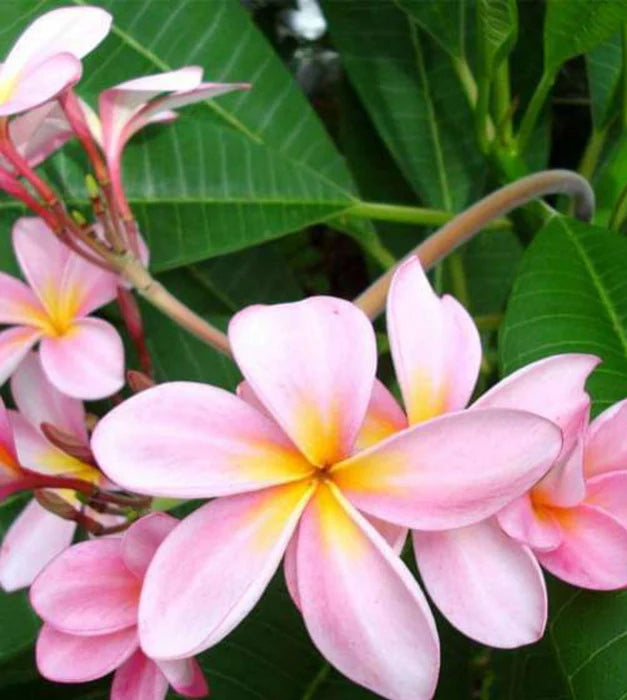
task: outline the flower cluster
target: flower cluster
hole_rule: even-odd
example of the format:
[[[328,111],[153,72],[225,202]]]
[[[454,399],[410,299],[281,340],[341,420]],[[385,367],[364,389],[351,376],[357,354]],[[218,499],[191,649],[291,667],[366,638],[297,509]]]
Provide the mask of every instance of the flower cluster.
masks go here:
[[[13,231],[13,247],[26,283],[0,272],[0,377],[9,380],[15,410],[0,405],[0,497],[31,490],[33,497],[5,536],[0,553],[0,583],[6,591],[31,586],[31,603],[44,622],[37,644],[37,666],[44,677],[69,684],[99,678],[115,670],[111,698],[162,700],[170,687],[189,698],[207,695],[207,683],[194,656],[219,643],[250,613],[282,563],[287,587],[314,644],[330,663],[349,678],[390,700],[429,700],[436,690],[440,642],[428,602],[403,555],[410,530],[415,561],[432,603],[464,635],[493,647],[512,648],[540,639],[547,623],[547,593],[541,567],[573,585],[600,590],[627,587],[627,400],[612,407],[591,422],[586,380],[600,360],[592,355],[566,354],[549,357],[518,370],[471,403],[481,364],[481,339],[471,316],[454,298],[435,294],[418,259],[413,256],[396,269],[387,300],[387,329],[402,405],[378,378],[374,326],[356,304],[322,295],[294,303],[250,307],[233,316],[227,333],[230,350],[244,379],[235,393],[190,381],[155,385],[147,374],[128,377],[134,396],[123,399],[125,358],[118,329],[91,313],[117,299],[128,333],[151,371],[141,320],[131,288],[145,271],[148,255],[124,192],[120,162],[125,143],[146,123],[173,120],[175,108],[247,85],[202,83],[202,70],[192,67],[132,80],[101,93],[98,115],[73,92],[83,56],[105,38],[112,18],[95,7],[57,9],[39,18],[23,33],[0,68],[0,186],[39,215],[18,220]],[[89,182],[95,220],[90,224],[74,219],[32,168],[71,138],[81,141],[95,176]],[[159,498],[208,500],[183,520],[152,510]],[[115,407],[100,418],[86,413],[82,402],[115,395]],[[72,546],[77,526],[92,537]]]

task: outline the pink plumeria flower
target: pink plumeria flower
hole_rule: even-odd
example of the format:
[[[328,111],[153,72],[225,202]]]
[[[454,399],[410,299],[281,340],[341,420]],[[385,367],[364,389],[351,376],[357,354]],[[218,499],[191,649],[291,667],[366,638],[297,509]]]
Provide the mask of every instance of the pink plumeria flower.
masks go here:
[[[34,108],[12,119],[9,124],[9,135],[13,144],[18,152],[25,160],[31,168],[35,168],[53,153],[65,144],[74,135],[58,102],[53,101]],[[11,172],[12,166],[0,155],[0,167]]]
[[[328,297],[315,297],[298,303],[250,307],[232,318],[228,336],[236,360],[261,410],[239,397],[212,386],[182,382],[158,385],[122,403],[100,421],[91,442],[98,464],[111,479],[136,492],[178,498],[215,498],[184,520],[163,542],[148,570],[140,603],[139,627],[143,650],[156,659],[174,659],[194,654],[219,642],[246,616],[260,598],[285,554],[285,571],[313,641],[325,657],[349,678],[392,700],[420,700],[432,697],[437,681],[440,651],[434,622],[418,583],[376,528],[359,511],[400,526],[439,529],[469,524],[486,518],[535,483],[549,468],[561,447],[560,430],[550,422],[525,412],[487,409],[450,415],[400,432],[366,450],[353,455],[354,442],[366,418],[375,379],[377,357],[374,330],[365,315],[350,302]],[[477,462],[485,465],[480,479],[474,470]]]
[[[80,59],[96,47],[109,32],[112,18],[110,14],[100,8],[86,6],[55,9],[41,16],[28,26],[15,43],[0,68],[0,117],[16,114],[47,102],[80,79],[82,68]]]
[[[4,273],[0,273],[0,323],[14,326],[0,333],[0,382],[4,382],[16,369],[30,348],[39,342],[42,367],[49,380],[62,392],[77,398],[92,400],[113,394],[123,386],[124,354],[121,338],[113,326],[102,320],[88,315],[116,297],[116,276],[92,265],[60,242],[41,219],[24,217],[18,220],[13,229],[13,246],[22,271],[30,286]]]
[[[498,514],[498,519],[504,531],[532,549],[542,566],[559,578],[579,587],[597,590],[612,590],[627,587],[627,444],[627,401],[622,401],[607,409],[588,426],[584,423],[583,438],[566,459],[560,461],[538,485]],[[497,397],[498,403],[506,403]]]
[[[87,446],[89,441],[85,425],[85,413],[82,403],[61,393],[48,381],[37,354],[30,352],[11,379],[11,393],[19,412],[0,412],[0,460],[2,467],[0,497],[25,487],[34,487],[33,476],[40,475],[71,477],[98,484],[103,483],[103,475],[94,467],[67,454],[47,440],[40,429],[41,423],[49,423]],[[70,545],[76,528],[76,523],[61,518],[42,507],[36,499],[32,499],[8,529],[0,548],[0,586],[7,591],[13,591],[30,585],[34,578],[51,559]],[[51,491],[77,509],[81,506],[73,491],[55,489]]]
[[[137,618],[141,588],[146,570],[160,543],[179,522],[165,513],[153,513],[134,523],[122,537],[98,539],[77,544],[63,552],[40,574],[31,587],[31,604],[45,622],[37,640],[36,657],[38,669],[43,676],[57,682],[76,683],[94,680],[115,671],[111,693],[111,700],[164,700],[170,684],[179,694],[189,697],[204,697],[209,692],[204,676],[195,658],[183,658],[166,662],[150,660],[140,649],[137,628]]]
[[[496,517],[455,530],[425,532],[418,528],[413,534],[415,556],[426,587],[433,601],[455,626],[469,636],[491,646],[512,647],[533,642],[542,636],[546,622],[547,606],[546,588],[537,558],[554,573],[559,569],[538,553],[528,530],[544,516],[544,510],[533,511],[532,500],[564,508],[580,502],[584,495],[582,454],[590,401],[583,386],[599,359],[590,355],[570,354],[551,357],[527,366],[499,383],[473,405],[472,410],[491,408],[517,408],[546,417],[561,427],[564,437],[563,448],[552,470],[532,489]],[[432,289],[416,257],[400,267],[393,280],[388,300],[388,328],[392,355],[410,425],[465,407],[472,394],[480,369],[481,349],[479,334],[469,313],[451,296],[438,297]],[[582,528],[559,534],[565,556],[578,559],[579,566],[589,571],[597,559],[597,576],[610,578],[614,586],[627,584],[627,542],[608,515],[580,521]],[[381,391],[371,399],[378,408],[372,412],[378,416],[360,438],[367,445],[406,427],[407,420],[392,396]],[[591,547],[586,538],[596,538],[608,557],[616,557],[615,566],[602,565],[597,546]],[[478,478],[483,472],[483,462],[478,459],[474,467]],[[517,541],[506,535],[499,522],[512,534],[517,535]],[[578,577],[577,584],[586,586],[584,577]],[[551,559],[561,556],[557,549]],[[551,546],[559,545],[556,537]]]
[[[243,83],[221,83],[203,82],[203,69],[198,66],[188,66],[177,70],[130,80],[103,91],[99,99],[99,117],[87,104],[81,103],[87,123],[94,137],[103,150],[111,175],[113,188],[119,203],[126,203],[121,181],[121,154],[128,140],[149,123],[175,120],[178,115],[174,110],[180,107],[213,98],[235,90],[247,89],[250,85]]]

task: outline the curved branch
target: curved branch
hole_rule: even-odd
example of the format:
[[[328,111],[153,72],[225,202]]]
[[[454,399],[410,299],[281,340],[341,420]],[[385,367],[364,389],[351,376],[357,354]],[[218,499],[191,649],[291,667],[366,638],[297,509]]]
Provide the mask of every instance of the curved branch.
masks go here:
[[[456,248],[474,236],[492,220],[502,216],[536,198],[551,194],[566,194],[574,199],[575,217],[588,222],[593,216],[595,203],[594,193],[588,181],[577,173],[567,170],[546,170],[524,177],[495,191],[461,213],[420,244],[356,298],[355,303],[373,320],[384,310],[386,297],[394,272],[401,263],[414,255],[418,256],[424,268],[427,270]]]

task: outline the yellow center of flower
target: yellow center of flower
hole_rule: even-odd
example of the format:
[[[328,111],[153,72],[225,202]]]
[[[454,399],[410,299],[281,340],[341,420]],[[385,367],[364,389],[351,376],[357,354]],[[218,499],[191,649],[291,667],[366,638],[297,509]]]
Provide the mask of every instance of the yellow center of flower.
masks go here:
[[[0,78],[0,104],[3,104],[9,101],[12,97],[15,91],[15,89],[18,83],[18,76],[7,76],[3,78]]]

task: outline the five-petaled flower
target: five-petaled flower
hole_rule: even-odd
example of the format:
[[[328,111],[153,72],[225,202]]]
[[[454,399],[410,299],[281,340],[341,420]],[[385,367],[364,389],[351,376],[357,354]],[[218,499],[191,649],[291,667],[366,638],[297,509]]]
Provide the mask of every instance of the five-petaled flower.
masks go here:
[[[547,612],[547,598],[544,580],[536,558],[551,572],[575,584],[593,588],[617,588],[627,585],[627,532],[620,528],[613,516],[584,501],[584,460],[588,474],[596,473],[589,458],[584,459],[584,444],[590,401],[584,389],[585,380],[600,360],[591,355],[569,354],[550,357],[531,364],[503,380],[474,403],[471,409],[500,408],[523,409],[550,419],[563,430],[564,442],[559,456],[549,473],[529,491],[492,518],[460,528],[439,532],[413,531],[414,552],[423,581],[432,599],[448,619],[465,634],[491,646],[512,647],[538,640],[544,632]],[[469,313],[451,296],[438,297],[432,289],[416,257],[403,264],[394,276],[388,299],[387,318],[392,355],[410,425],[464,407],[471,397],[479,372],[481,353],[479,334]],[[373,442],[407,426],[405,416],[390,394],[380,387],[378,431],[368,437]],[[479,459],[475,467],[478,479],[484,468]],[[625,483],[615,476],[611,488]]]
[[[112,394],[123,386],[124,352],[120,336],[112,325],[100,319],[89,317],[90,313],[115,298],[117,279],[115,275],[96,267],[68,248],[55,237],[43,221],[37,218],[20,218],[13,228],[13,246],[22,271],[30,286],[4,273],[0,273],[0,323],[15,326],[0,333],[0,382],[4,382],[15,370],[31,347],[39,342],[42,367],[49,380],[62,392],[80,399],[98,399]]]
[[[122,537],[106,538],[80,543],[60,554],[35,580],[30,593],[32,606],[44,621],[36,646],[37,665],[43,676],[52,680],[69,683],[82,682],[100,678],[115,670],[111,694],[112,700],[164,700],[169,684],[180,694],[189,697],[204,697],[208,691],[204,675],[194,658],[185,658],[169,661],[153,661],[140,650],[137,629],[137,615],[141,586],[147,568],[159,544],[177,524],[177,519],[163,513],[153,513],[134,523]]]
[[[191,514],[164,540],[147,572],[139,610],[139,629],[143,649],[156,659],[177,659],[206,649],[227,635],[256,604],[285,554],[285,571],[312,639],[324,655],[348,677],[393,700],[430,698],[437,682],[439,651],[435,625],[417,581],[365,515],[406,527],[438,530],[470,524],[488,517],[533,485],[548,469],[561,449],[561,433],[553,423],[526,412],[504,409],[480,409],[444,416],[407,429],[356,454],[353,445],[366,418],[375,380],[376,348],[373,328],[363,313],[350,303],[330,297],[316,297],[292,304],[250,307],[236,315],[228,328],[231,348],[257,406],[223,390],[196,383],[168,383],[149,389],[121,404],[101,420],[93,434],[92,449],[101,468],[115,482],[136,492],[184,498],[217,497]]]
[[[0,117],[16,114],[38,106],[53,99],[66,88],[80,80],[82,70],[80,59],[96,47],[108,34],[112,19],[110,14],[100,8],[88,7],[58,8],[39,17],[25,29],[13,46],[0,68]]]
[[[89,441],[85,424],[85,413],[82,402],[62,394],[47,380],[37,355],[31,351],[11,379],[11,393],[19,412],[0,410],[0,498],[21,489],[38,487],[39,476],[75,478],[90,483],[99,484],[104,481],[101,472],[93,466],[66,453],[46,439],[40,428],[43,423],[51,425],[88,447]],[[30,585],[34,578],[51,559],[70,545],[76,528],[75,522],[59,517],[46,509],[35,498],[30,501],[8,529],[0,549],[0,584],[4,590],[11,591]],[[74,491],[67,489],[47,490],[38,494],[51,493],[74,509],[83,508]]]

